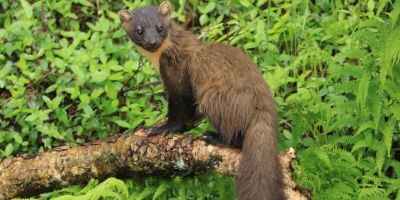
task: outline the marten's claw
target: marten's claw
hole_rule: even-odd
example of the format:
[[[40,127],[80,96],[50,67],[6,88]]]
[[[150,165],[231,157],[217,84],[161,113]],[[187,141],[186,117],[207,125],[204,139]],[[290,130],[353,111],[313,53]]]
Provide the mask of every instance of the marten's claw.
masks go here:
[[[147,136],[151,136],[156,135],[163,133],[168,133],[166,134],[173,133],[177,133],[184,132],[184,129],[179,126],[177,126],[171,125],[167,123],[167,124],[160,126],[154,126],[148,129],[146,133]]]
[[[237,148],[241,148],[242,147],[242,143],[241,140],[234,140],[227,144],[228,143],[224,142],[222,138],[220,133],[211,131],[209,131],[202,134],[202,140],[206,142],[207,144],[212,145],[223,147]]]
[[[208,144],[218,146],[225,146],[220,137],[220,134],[215,132],[204,132],[202,136],[202,140],[206,142]]]
[[[167,130],[163,129],[163,126],[152,126],[154,127],[150,127],[146,132],[146,136],[152,136],[160,134],[166,131]]]

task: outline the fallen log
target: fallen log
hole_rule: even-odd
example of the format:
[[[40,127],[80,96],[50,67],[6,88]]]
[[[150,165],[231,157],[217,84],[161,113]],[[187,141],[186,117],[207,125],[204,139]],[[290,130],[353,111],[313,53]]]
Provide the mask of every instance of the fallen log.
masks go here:
[[[127,177],[140,174],[184,175],[209,171],[213,171],[228,175],[235,175],[240,157],[240,149],[218,147],[206,144],[198,138],[188,134],[180,135],[167,135],[163,134],[150,137],[145,136],[143,130],[139,130],[134,133],[117,135],[105,140],[91,143],[77,147],[60,147],[47,152],[38,154],[34,156],[20,156],[0,161],[0,199],[10,199],[16,197],[25,197],[75,184],[82,184],[93,178],[102,180],[108,177]],[[294,150],[283,152],[280,158],[287,185],[287,193],[290,194],[297,185],[291,180],[290,169],[290,161],[294,159]],[[294,197],[290,199],[302,199]]]

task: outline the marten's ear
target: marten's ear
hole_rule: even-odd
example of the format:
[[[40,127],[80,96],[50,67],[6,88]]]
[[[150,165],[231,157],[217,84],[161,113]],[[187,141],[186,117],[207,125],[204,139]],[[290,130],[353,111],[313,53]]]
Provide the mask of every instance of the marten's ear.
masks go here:
[[[164,2],[160,4],[159,9],[158,11],[161,16],[165,17],[169,17],[170,15],[171,9],[171,5],[169,1],[168,0],[164,1]]]
[[[132,20],[132,16],[130,12],[128,10],[124,9],[122,11],[121,9],[118,13],[119,16],[121,21],[121,22],[125,23],[123,22],[127,22],[131,20]]]

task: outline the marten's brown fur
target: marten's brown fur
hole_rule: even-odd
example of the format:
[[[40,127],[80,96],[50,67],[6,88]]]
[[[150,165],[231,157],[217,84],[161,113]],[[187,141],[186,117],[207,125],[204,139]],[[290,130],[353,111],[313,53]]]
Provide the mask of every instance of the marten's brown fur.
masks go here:
[[[260,200],[285,199],[283,188],[283,181],[277,157],[276,132],[276,111],[272,96],[268,87],[256,65],[239,49],[221,44],[207,45],[197,40],[194,35],[180,27],[170,19],[170,5],[167,1],[158,6],[149,6],[136,9],[131,12],[124,10],[119,12],[122,23],[130,38],[144,54],[148,56],[155,66],[159,65],[159,70],[168,95],[168,120],[166,124],[150,128],[148,135],[158,134],[162,132],[183,132],[191,128],[195,122],[203,116],[208,117],[213,126],[218,130],[219,134],[205,134],[205,140],[211,143],[216,143],[220,138],[225,145],[242,146],[242,154],[237,179],[238,197],[242,200]]]

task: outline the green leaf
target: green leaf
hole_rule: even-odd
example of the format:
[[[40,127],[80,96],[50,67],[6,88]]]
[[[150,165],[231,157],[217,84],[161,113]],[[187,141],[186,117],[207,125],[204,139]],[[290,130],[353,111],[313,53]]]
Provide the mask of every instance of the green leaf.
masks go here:
[[[104,93],[104,89],[100,88],[96,88],[91,94],[90,98],[93,99],[97,99],[100,95]]]
[[[206,14],[204,13],[208,13],[214,10],[216,6],[215,2],[209,2],[205,8],[203,13]]]
[[[258,22],[257,20],[256,36],[256,40],[257,42],[261,42],[262,41],[264,36],[265,36],[265,25],[264,21],[259,20]]]
[[[367,6],[368,10],[373,11],[375,8],[375,1],[373,0],[369,0],[367,4]]]
[[[21,57],[19,60],[18,64],[19,68],[23,71],[27,71],[28,69],[28,67],[25,59]]]
[[[80,101],[81,101],[80,106],[81,107],[88,105],[90,103],[90,99],[88,95],[85,93],[83,95],[82,93],[79,97]]]
[[[109,81],[107,81],[105,87],[105,91],[108,97],[112,99],[116,99],[118,94],[118,92],[117,88],[113,82]]]
[[[68,67],[70,67],[70,68],[77,77],[77,78],[81,79],[85,78],[85,74],[81,69],[80,67],[73,65],[72,65]]]
[[[65,109],[61,108],[62,109],[58,109],[57,115],[57,119],[61,121],[64,125],[68,125],[69,119],[68,120],[68,115]]]
[[[6,147],[4,153],[6,157],[7,157],[11,156],[14,150],[14,147],[12,143],[9,143]]]
[[[5,29],[1,28],[0,29],[0,39],[4,39],[2,38],[5,37],[7,35],[7,31]]]
[[[130,127],[135,128],[139,126],[144,120],[141,118],[137,118],[130,123]]]
[[[105,81],[109,75],[109,72],[101,71],[98,71],[91,73],[91,82],[98,83]]]
[[[65,88],[65,91],[70,94],[71,94],[71,98],[74,99],[79,96],[80,92],[79,87],[75,86],[76,87],[71,87]]]
[[[32,18],[33,14],[32,6],[26,1],[24,0],[20,0],[22,6],[24,10],[25,14],[28,18]]]
[[[55,91],[57,89],[58,85],[59,84],[54,84],[50,86],[45,90],[45,93],[49,93]]]
[[[251,0],[239,0],[240,4],[247,8],[251,6],[252,6],[252,4]]]
[[[129,123],[121,119],[117,118],[113,119],[113,122],[122,127],[130,129],[129,128],[131,127]]]
[[[52,109],[55,109],[59,107],[61,103],[62,99],[63,101],[63,96],[56,96],[52,101]]]
[[[120,81],[126,79],[126,76],[124,76],[124,73],[120,72],[119,73],[115,73],[110,75],[108,78],[108,80],[115,81]]]
[[[7,63],[0,71],[0,79],[2,79],[8,75],[11,71],[12,70],[12,66],[11,62],[7,62]]]
[[[36,116],[33,114],[30,115],[25,118],[26,121],[31,122],[36,120]]]
[[[115,39],[120,38],[126,34],[125,30],[121,28],[122,29],[120,29],[117,31],[113,33],[112,38]]]
[[[51,99],[44,95],[42,95],[42,98],[43,100],[46,104],[49,109],[52,109],[53,108]]]
[[[208,16],[206,14],[202,14],[204,15],[201,15],[199,21],[201,26],[202,25],[203,25],[207,23],[208,21]]]
[[[23,140],[21,136],[17,133],[15,134],[14,135],[14,140],[17,142],[15,143],[22,144],[23,142]]]

